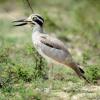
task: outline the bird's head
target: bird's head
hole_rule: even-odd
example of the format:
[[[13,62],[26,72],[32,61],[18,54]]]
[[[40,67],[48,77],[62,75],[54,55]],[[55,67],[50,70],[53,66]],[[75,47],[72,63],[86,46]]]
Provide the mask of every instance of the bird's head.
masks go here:
[[[15,26],[21,26],[29,24],[34,25],[39,25],[41,28],[43,26],[44,20],[42,16],[38,14],[34,14],[30,15],[27,19],[23,19],[14,21],[12,22],[17,22],[18,24],[13,25]]]

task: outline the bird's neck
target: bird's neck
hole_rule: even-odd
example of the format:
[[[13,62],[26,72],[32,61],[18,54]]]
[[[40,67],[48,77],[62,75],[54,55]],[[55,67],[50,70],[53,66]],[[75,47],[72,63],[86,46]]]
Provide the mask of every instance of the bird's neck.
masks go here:
[[[43,27],[39,26],[40,25],[35,25],[33,29],[33,33],[38,32],[39,33],[43,33]]]

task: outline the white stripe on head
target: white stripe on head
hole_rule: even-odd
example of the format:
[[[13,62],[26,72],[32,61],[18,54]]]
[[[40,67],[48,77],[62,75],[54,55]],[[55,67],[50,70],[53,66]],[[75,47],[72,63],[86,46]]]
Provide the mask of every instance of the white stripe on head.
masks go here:
[[[44,22],[44,21],[38,17],[36,16],[38,20],[40,20],[43,24]]]
[[[41,15],[37,14],[32,14],[31,17],[32,20],[37,24],[41,26],[43,25],[44,21],[43,17]],[[36,18],[36,19],[35,20],[35,18]]]

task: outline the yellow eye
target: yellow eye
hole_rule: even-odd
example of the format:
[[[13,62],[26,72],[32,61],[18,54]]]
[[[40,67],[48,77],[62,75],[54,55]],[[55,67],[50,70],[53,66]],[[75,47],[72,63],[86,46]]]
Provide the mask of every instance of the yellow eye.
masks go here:
[[[38,19],[37,18],[37,17],[33,17],[33,21]]]

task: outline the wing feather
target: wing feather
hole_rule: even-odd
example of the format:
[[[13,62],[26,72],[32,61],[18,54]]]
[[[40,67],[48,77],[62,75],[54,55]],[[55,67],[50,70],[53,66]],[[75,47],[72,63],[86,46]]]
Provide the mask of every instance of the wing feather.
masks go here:
[[[53,38],[47,35],[43,35],[41,36],[40,37],[40,42],[43,43],[39,46],[41,46],[40,49],[41,47],[41,52],[43,52],[42,55],[44,54],[49,57],[59,62],[65,62],[67,60],[68,61],[72,61],[72,57],[66,47],[59,39]]]
[[[45,35],[47,36],[41,36],[41,37],[40,41],[44,44],[52,48],[59,49],[65,51],[67,51],[68,53],[68,51],[65,45],[63,44],[65,43],[63,43],[59,40],[55,38],[53,38],[49,36]]]

